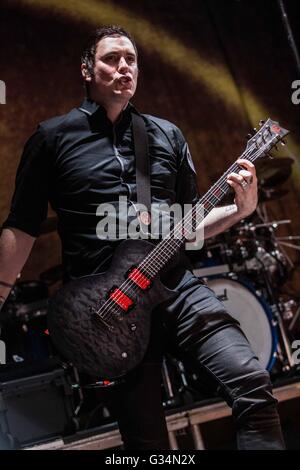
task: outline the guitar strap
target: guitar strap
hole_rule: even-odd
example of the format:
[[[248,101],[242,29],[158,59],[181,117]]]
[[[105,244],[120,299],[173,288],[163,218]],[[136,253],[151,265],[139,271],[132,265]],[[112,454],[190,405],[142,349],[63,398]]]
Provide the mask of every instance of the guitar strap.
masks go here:
[[[151,221],[151,199],[150,176],[150,164],[148,142],[147,132],[144,119],[139,115],[132,113],[133,134],[136,168],[136,177],[137,199],[138,204],[145,206],[146,210],[141,210],[137,213],[140,224],[141,231],[146,234],[149,232]]]

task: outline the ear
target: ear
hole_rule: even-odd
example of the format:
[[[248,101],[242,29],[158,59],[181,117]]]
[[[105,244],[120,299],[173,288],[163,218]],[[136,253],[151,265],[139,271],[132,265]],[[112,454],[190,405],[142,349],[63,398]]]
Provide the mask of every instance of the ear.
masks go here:
[[[81,69],[82,77],[87,81],[91,81],[91,77],[87,69],[87,67],[85,63],[82,63],[81,65]]]

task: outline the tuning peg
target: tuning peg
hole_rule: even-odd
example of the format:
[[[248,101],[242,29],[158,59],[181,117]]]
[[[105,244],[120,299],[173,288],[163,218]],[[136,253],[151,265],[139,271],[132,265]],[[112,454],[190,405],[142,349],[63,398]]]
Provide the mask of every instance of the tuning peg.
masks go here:
[[[257,128],[253,128],[255,134],[257,132]]]
[[[246,137],[247,141],[248,140],[252,138],[252,134],[250,133],[248,133]]]
[[[266,121],[265,120],[260,120],[259,123],[260,128],[262,126],[263,126]]]
[[[283,138],[280,142],[281,145],[284,146],[286,145],[286,141],[284,141]]]

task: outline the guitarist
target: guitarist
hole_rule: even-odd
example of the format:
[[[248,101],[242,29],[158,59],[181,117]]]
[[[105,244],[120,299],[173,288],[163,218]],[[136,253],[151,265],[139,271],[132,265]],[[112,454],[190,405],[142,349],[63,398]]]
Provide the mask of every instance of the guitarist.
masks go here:
[[[129,101],[134,96],[138,78],[138,53],[133,39],[123,28],[109,26],[97,30],[83,54],[81,70],[88,96],[80,106],[66,114],[41,123],[26,144],[17,173],[15,190],[9,215],[4,223],[0,243],[0,298],[2,306],[31,251],[42,221],[46,218],[48,200],[58,215],[58,231],[61,239],[65,282],[80,276],[106,271],[118,242],[114,240],[99,240],[96,233],[97,218],[95,209],[102,201],[115,203],[121,194],[136,202],[135,167],[131,122],[132,113],[139,113]],[[260,365],[238,325],[212,291],[191,273],[184,264],[180,264],[168,274],[168,286],[176,290],[177,294],[164,309],[164,325],[173,344],[212,382],[219,393],[232,408],[237,427],[238,449],[283,449],[284,446],[277,409],[277,402],[272,393],[269,374]],[[126,449],[169,449],[168,436],[161,398],[161,360],[164,338],[159,315],[153,315],[152,335],[147,353],[142,363],[126,377],[123,383],[105,390],[109,403],[117,419]],[[151,162],[152,199],[172,204],[196,203],[198,197],[196,175],[188,147],[180,130],[170,122],[145,115]],[[235,205],[213,209],[204,222],[205,238],[218,234],[253,212],[257,204],[257,183],[254,165],[246,160],[240,160],[241,171],[228,175],[228,184],[235,190]]]

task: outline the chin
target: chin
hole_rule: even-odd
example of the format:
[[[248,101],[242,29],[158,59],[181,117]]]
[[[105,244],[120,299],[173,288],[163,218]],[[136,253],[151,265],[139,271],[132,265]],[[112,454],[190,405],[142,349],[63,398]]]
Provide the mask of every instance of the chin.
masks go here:
[[[135,93],[131,90],[120,90],[116,92],[115,95],[121,98],[121,97],[125,99],[130,99],[134,94]]]

